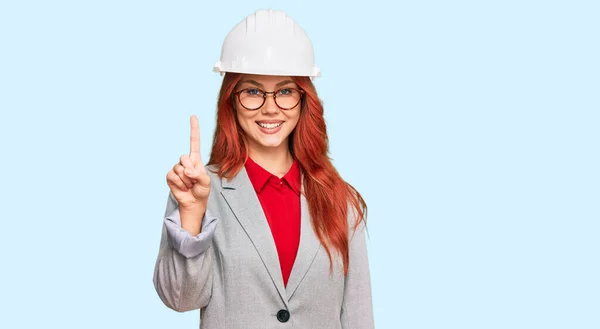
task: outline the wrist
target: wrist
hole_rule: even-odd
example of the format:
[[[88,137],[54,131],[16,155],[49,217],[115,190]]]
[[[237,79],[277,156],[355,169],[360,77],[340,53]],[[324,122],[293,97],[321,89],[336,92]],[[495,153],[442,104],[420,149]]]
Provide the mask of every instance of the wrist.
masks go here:
[[[201,203],[187,206],[181,206],[179,210],[180,212],[181,224],[182,228],[189,232],[191,235],[196,236],[201,232],[201,228],[206,206]]]
[[[188,204],[179,204],[180,213],[181,212],[197,212],[199,211],[204,212],[207,206],[207,202],[205,201],[201,201],[196,203]]]

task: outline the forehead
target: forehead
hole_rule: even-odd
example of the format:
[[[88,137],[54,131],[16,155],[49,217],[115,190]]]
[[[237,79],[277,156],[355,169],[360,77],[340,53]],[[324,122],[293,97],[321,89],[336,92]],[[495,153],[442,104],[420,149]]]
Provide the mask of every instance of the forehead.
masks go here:
[[[274,87],[278,85],[281,85],[287,82],[293,83],[292,77],[286,76],[260,75],[242,74],[239,84],[243,83],[254,84],[249,81],[251,81],[263,86],[266,88]]]

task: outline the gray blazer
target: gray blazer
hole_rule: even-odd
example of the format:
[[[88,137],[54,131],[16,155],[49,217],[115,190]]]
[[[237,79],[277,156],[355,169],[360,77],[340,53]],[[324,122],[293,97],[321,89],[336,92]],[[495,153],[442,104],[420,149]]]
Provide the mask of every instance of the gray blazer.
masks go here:
[[[368,329],[374,327],[370,277],[364,229],[362,223],[355,233],[350,229],[349,262],[349,273],[345,278],[342,272],[343,263],[336,253],[332,253],[334,268],[330,275],[328,255],[312,229],[306,198],[301,193],[301,233],[299,249],[287,284],[284,288],[276,247],[262,208],[244,167],[230,182],[209,171],[211,178],[211,191],[200,234],[195,237],[182,228],[177,203],[173,196],[169,193],[158,257],[155,266],[153,281],[158,295],[166,306],[179,312],[200,309],[200,329],[227,329],[232,328],[255,329],[283,328],[330,329]],[[353,224],[353,215],[350,210],[349,223]]]

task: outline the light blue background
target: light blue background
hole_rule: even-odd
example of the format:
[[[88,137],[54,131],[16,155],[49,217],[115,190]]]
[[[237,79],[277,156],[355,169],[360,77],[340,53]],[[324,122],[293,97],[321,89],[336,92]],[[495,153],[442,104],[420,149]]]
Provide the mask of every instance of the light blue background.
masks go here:
[[[600,328],[600,196],[599,153],[600,131],[600,8],[597,1],[371,1],[358,3],[251,1],[3,1],[0,5],[0,141],[2,148],[1,304],[0,328],[198,328],[199,312],[177,313],[164,306],[153,289],[152,278],[167,194],[165,174],[189,148],[189,115],[200,116],[203,156],[207,160],[214,130],[216,99],[221,77],[211,71],[226,33],[238,22],[257,8],[283,9],[304,27],[314,43],[317,62],[324,74],[315,82],[325,105],[332,156],[340,173],[362,193],[369,205],[370,253],[376,328],[544,328]]]

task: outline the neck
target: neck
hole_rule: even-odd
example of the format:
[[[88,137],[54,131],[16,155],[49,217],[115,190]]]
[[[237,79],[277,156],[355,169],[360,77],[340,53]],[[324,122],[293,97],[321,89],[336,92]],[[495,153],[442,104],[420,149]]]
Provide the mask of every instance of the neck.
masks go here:
[[[249,150],[249,157],[255,162],[269,172],[280,178],[284,176],[288,172],[291,167],[293,162],[293,158],[291,154],[287,143],[282,143],[278,148],[262,148],[254,145],[250,145]]]

